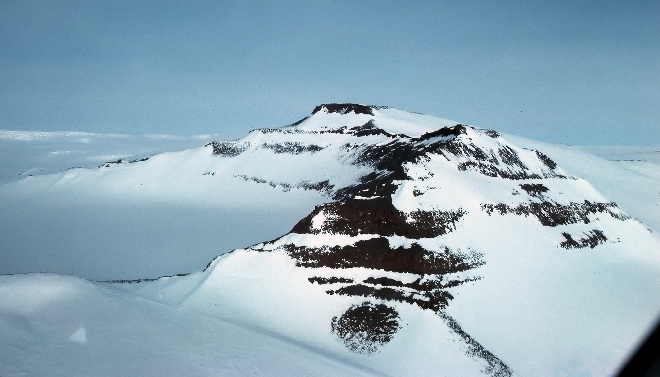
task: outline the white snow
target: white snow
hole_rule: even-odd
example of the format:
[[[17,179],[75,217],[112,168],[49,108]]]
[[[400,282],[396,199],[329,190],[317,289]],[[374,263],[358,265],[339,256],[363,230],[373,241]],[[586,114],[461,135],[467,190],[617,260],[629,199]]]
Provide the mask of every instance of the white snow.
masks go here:
[[[660,235],[660,190],[655,189],[660,186],[660,163],[657,152],[660,148],[638,147],[576,147],[539,142],[510,135],[506,135],[507,139],[522,147],[538,149],[542,151],[570,173],[585,179],[602,194],[619,205],[623,209],[639,219],[656,233]],[[591,154],[587,151],[595,151],[598,155]],[[601,157],[613,158],[613,160],[608,160]]]
[[[70,336],[69,336],[68,340],[76,343],[85,344],[87,343],[86,331],[84,326],[83,326],[79,328]]]
[[[412,113],[391,108],[373,110],[376,118],[375,122],[378,127],[392,134],[404,134],[411,137],[420,137],[425,133],[434,131],[441,128],[455,126],[458,122],[426,115]]]

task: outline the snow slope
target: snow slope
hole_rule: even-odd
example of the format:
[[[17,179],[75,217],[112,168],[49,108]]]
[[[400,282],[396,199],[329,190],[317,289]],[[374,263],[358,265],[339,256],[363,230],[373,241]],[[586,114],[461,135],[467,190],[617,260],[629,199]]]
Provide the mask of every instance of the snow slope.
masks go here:
[[[89,238],[98,241],[83,247],[61,240],[52,257],[63,262],[51,272],[74,273],[97,282],[62,275],[38,274],[0,276],[1,374],[66,375],[172,374],[213,375],[265,374],[507,376],[612,375],[660,314],[660,240],[654,232],[657,213],[644,207],[648,196],[631,195],[658,178],[650,167],[642,179],[630,169],[610,170],[613,163],[573,148],[549,145],[394,109],[351,104],[319,105],[310,116],[286,127],[253,131],[242,140],[210,143],[201,148],[157,155],[140,162],[119,161],[93,169],[76,169],[50,175],[32,177],[0,186],[0,196],[10,210],[1,223],[3,236],[22,229],[24,236],[4,244],[5,273],[38,271],[44,253],[31,251],[29,239],[44,231],[49,242],[59,242],[51,224],[58,215],[80,232],[72,239]],[[138,235],[151,228],[166,239],[160,249],[138,249],[116,238],[129,229],[116,226],[107,240],[92,234],[98,225],[86,225],[107,216],[129,222]],[[195,239],[216,229],[222,236],[209,251],[177,244],[173,239]],[[204,224],[196,216],[180,234],[173,228],[187,223],[173,207],[218,217]],[[106,261],[92,251],[116,242]],[[244,244],[232,247],[225,237],[239,233],[252,235],[236,240]],[[36,232],[30,226],[44,214],[49,217]],[[624,172],[632,191],[617,186]],[[189,271],[190,275],[143,279]],[[172,229],[161,227],[170,220]],[[64,225],[57,232],[71,231]]]
[[[3,163],[0,167],[0,184],[18,180],[31,175],[40,175],[56,173],[75,167],[93,168],[108,161],[120,159],[137,160],[156,154],[196,147],[218,138],[220,135],[204,135],[186,136],[153,134],[149,135],[103,134],[80,132],[47,132],[0,130],[0,159]]]
[[[551,144],[525,139],[510,135],[506,135],[507,139],[523,147],[541,149],[560,165],[570,172],[585,179],[607,197],[614,201],[656,233],[660,233],[660,190],[654,189],[660,186],[660,148],[638,147],[579,147]]]

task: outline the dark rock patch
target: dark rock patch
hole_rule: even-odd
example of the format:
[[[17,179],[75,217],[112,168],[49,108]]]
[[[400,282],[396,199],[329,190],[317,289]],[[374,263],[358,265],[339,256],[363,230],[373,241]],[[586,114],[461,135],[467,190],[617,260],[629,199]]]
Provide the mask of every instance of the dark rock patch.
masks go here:
[[[543,178],[537,174],[528,172],[527,170],[512,171],[508,169],[502,169],[494,164],[481,162],[482,161],[468,161],[457,164],[458,170],[463,171],[471,170],[490,177],[499,177],[512,180],[536,179]]]
[[[373,120],[369,120],[368,122],[361,126],[354,127],[346,131],[345,133],[350,133],[357,137],[372,136],[380,135],[385,136],[389,138],[408,138],[408,136],[404,134],[391,134],[381,129],[376,126]]]
[[[482,204],[480,207],[490,215],[495,211],[502,215],[510,213],[521,216],[526,216],[533,215],[545,226],[553,226],[572,224],[581,222],[587,224],[591,222],[589,216],[593,214],[603,213],[622,221],[630,219],[630,216],[621,213],[616,204],[612,202],[608,203],[602,203],[592,202],[585,200],[584,203],[580,203],[572,202],[567,205],[561,205],[557,203],[547,201],[539,203],[535,202],[526,203],[513,207],[506,204]]]
[[[530,195],[533,196],[538,196],[550,190],[547,187],[542,184],[520,184],[519,186]]]
[[[456,126],[450,127],[444,127],[434,131],[425,133],[418,138],[413,140],[418,141],[422,141],[430,139],[435,137],[439,137],[458,136],[462,134],[466,134],[466,126],[461,124],[457,124]]]
[[[150,159],[150,157],[143,157],[145,158],[130,160],[129,163],[133,163],[142,162],[146,161]]]
[[[365,283],[373,285],[392,286],[402,287],[406,285],[403,282],[393,279],[386,277],[380,277],[378,278],[370,277],[363,281]]]
[[[487,162],[496,165],[500,164],[492,150],[487,151],[474,144],[475,143],[465,141],[458,138],[452,138],[452,139],[440,141],[432,144],[428,146],[428,152],[438,154],[447,157],[444,151],[458,157],[464,157],[474,161]]]
[[[353,306],[347,310],[339,317],[333,317],[331,324],[332,332],[340,338],[348,349],[354,352],[364,354],[371,354],[377,351],[379,347],[389,342],[393,336],[400,328],[398,312],[393,308],[383,304],[376,304],[365,302],[361,304]]]
[[[423,309],[428,309],[436,312],[447,307],[448,302],[454,298],[447,290],[433,289],[421,291],[401,289],[400,288],[382,287],[378,288],[371,286],[360,284],[356,284],[343,287],[339,289],[327,291],[328,294],[333,294],[353,296],[369,297],[381,300],[403,302],[416,305]]]
[[[493,130],[489,130],[487,129],[482,131],[488,136],[492,138],[499,138],[501,135],[497,132]]]
[[[534,151],[536,155],[539,159],[542,162],[549,168],[554,170],[557,166],[557,164],[551,159],[546,155],[542,153],[537,150]]]
[[[236,157],[250,148],[250,143],[246,142],[227,141],[215,142],[215,141],[205,145],[213,147],[213,155],[224,157]]]
[[[99,166],[99,168],[104,167],[109,167],[113,165],[121,164],[126,162],[126,160],[122,159],[117,159],[119,160],[111,161],[107,162]]]
[[[292,154],[296,155],[304,153],[314,153],[323,150],[324,148],[317,145],[311,144],[307,145],[297,142],[286,142],[282,143],[274,143],[270,144],[266,143],[262,144],[260,148],[272,149],[274,153],[279,154]]]
[[[402,168],[391,171],[381,171],[373,172],[361,177],[358,184],[346,186],[336,191],[333,199],[338,202],[351,200],[356,197],[369,198],[382,198],[391,201],[391,195],[395,193],[399,185],[395,180],[402,180],[409,179]]]
[[[321,285],[325,284],[346,283],[353,283],[353,279],[346,278],[340,277],[331,277],[327,278],[323,277],[312,277],[307,279],[311,283],[315,283]]]
[[[350,149],[358,149],[359,154],[354,158],[354,164],[359,165],[371,166],[379,170],[384,170],[393,171],[401,167],[405,162],[412,161],[417,157],[422,154],[420,150],[416,149],[413,144],[406,142],[395,140],[385,144],[367,145],[354,145]],[[347,152],[354,152],[347,148]]]
[[[267,184],[272,187],[275,188],[281,187],[283,191],[287,192],[293,189],[298,189],[318,191],[327,195],[331,195],[334,185],[330,184],[328,179],[324,181],[318,182],[312,182],[306,181],[300,182],[296,184],[291,184],[284,182],[278,182],[268,181],[264,179],[256,177],[250,177],[246,175],[237,175],[233,177],[261,184]],[[211,175],[215,175],[215,173],[208,172]],[[207,175],[206,173],[203,175]]]
[[[297,127],[285,126],[286,127],[274,128],[266,128],[254,129],[249,132],[250,134],[254,132],[265,134],[270,134],[274,133],[279,134],[317,134],[317,131],[309,131],[303,130]]]
[[[267,180],[256,177],[250,177],[246,175],[237,175],[234,177],[239,178],[240,178],[246,181],[251,181],[257,183],[263,184],[264,183],[268,183],[268,181]]]
[[[328,179],[324,181],[316,182],[303,181],[299,183],[294,186],[296,188],[300,188],[306,190],[312,190],[322,192],[328,195],[330,195],[335,185],[330,184]]]
[[[509,166],[514,166],[519,168],[522,170],[528,170],[527,166],[524,165],[520,159],[518,154],[515,150],[508,146],[504,146],[498,149],[498,153],[503,163]]]
[[[565,237],[565,241],[561,242],[560,245],[561,247],[566,249],[581,248],[589,247],[593,249],[598,245],[603,243],[607,241],[607,238],[602,231],[595,229],[587,233],[583,233],[586,236],[575,241],[569,233],[564,232],[561,234]]]

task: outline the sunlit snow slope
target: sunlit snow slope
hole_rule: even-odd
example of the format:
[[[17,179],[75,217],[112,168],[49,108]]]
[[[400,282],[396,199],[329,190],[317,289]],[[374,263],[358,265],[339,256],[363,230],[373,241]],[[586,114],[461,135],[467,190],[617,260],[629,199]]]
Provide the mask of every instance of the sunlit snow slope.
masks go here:
[[[238,141],[211,142],[202,148],[156,155],[136,162],[119,160],[96,169],[75,169],[56,174],[32,177],[0,186],[0,194],[12,214],[2,219],[3,235],[15,228],[23,234],[4,247],[7,262],[0,273],[48,271],[75,274],[97,282],[50,274],[0,276],[0,342],[0,374],[70,375],[181,374],[203,375],[288,374],[498,376],[613,375],[660,313],[660,240],[639,217],[655,219],[643,211],[630,213],[579,176],[581,163],[565,156],[590,156],[540,144],[445,120],[388,108],[350,104],[319,105],[310,116],[287,127],[256,130]],[[164,236],[163,250],[143,250],[119,239],[119,247],[84,226],[90,221],[102,221],[105,216],[126,220],[135,230],[135,240],[144,229]],[[190,228],[176,237],[198,238],[201,229],[245,242],[233,247],[223,238],[211,249],[184,247],[178,251],[168,249],[168,222]],[[62,222],[78,224],[79,233],[54,248],[32,243],[28,223],[35,221],[58,242],[50,224],[63,214]],[[214,222],[185,224],[177,209],[204,211]],[[80,242],[89,239],[87,246],[67,249],[68,242]],[[150,279],[155,276],[193,271],[190,275]],[[600,163],[594,156],[589,165],[594,169]]]

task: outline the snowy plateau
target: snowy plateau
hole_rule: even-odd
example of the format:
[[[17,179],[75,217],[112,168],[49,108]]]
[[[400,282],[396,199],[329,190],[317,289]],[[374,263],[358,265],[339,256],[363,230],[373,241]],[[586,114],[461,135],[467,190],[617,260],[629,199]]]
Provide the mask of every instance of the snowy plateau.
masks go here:
[[[352,104],[325,104],[290,126],[254,130],[238,141],[217,141],[214,136],[178,137],[0,131],[3,163],[0,185],[0,376],[225,376],[240,375],[547,376],[614,376],[659,318],[660,307],[660,151],[652,148],[583,148],[544,143],[393,108]]]

